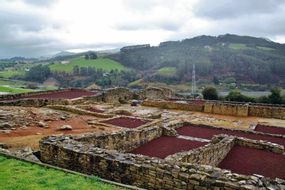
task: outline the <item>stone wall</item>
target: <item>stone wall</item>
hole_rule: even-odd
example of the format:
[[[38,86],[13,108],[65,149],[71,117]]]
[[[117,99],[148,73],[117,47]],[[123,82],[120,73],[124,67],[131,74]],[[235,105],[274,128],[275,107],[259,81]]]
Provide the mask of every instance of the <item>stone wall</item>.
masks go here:
[[[21,99],[23,100],[6,101],[0,102],[0,106],[16,106],[33,107],[40,107],[50,105],[59,105],[57,104],[64,105],[68,105],[70,102],[67,100],[57,99],[59,100],[45,99]]]
[[[144,128],[136,130],[137,129],[131,130],[126,130],[118,132],[111,134],[105,134],[95,135],[97,134],[88,135],[79,138],[78,141],[90,144],[92,144],[97,147],[105,149],[114,150],[116,150],[122,152],[127,152],[132,150],[148,142],[161,136],[162,136],[163,130],[162,128],[157,126],[153,126],[153,127]]]
[[[263,117],[270,118],[285,119],[285,107],[276,107],[270,106],[254,105],[250,105],[249,108],[249,116]]]
[[[207,113],[218,114],[225,115],[242,116],[248,116],[248,104],[235,104],[220,102],[207,102],[205,103],[204,112]]]
[[[208,101],[204,103],[197,104],[186,101],[177,101],[157,100],[145,100],[143,103],[144,106],[157,107],[164,109],[174,109],[190,111],[195,111],[208,113],[215,114],[228,115],[245,117],[248,116],[263,117],[270,118],[285,119],[285,107],[283,106],[256,104],[228,102],[214,101]]]
[[[142,99],[166,99],[170,98],[174,96],[174,92],[171,90],[167,88],[160,88],[154,87],[150,87],[145,89],[141,92],[140,97],[142,97]]]
[[[230,137],[234,137],[235,139],[235,145],[243,146],[267,151],[272,152],[279,154],[283,154],[284,152],[284,146],[266,141],[260,140],[256,140],[240,137],[224,135],[225,134],[220,134],[222,135],[217,135],[213,137],[212,141],[213,143],[217,142],[221,142],[224,139]]]
[[[113,103],[126,103],[133,98],[134,93],[132,92],[127,88],[112,88],[114,89],[109,89],[103,93],[103,100],[104,102]]]
[[[101,118],[110,118],[114,116],[113,114],[99,113],[86,110],[72,106],[72,105],[57,104],[55,105],[49,105],[46,107],[58,110],[67,111],[69,112],[78,114],[83,115],[90,115]]]
[[[152,100],[145,100],[142,105],[144,106],[157,107],[164,109],[174,109],[190,111],[196,111],[203,112],[204,107],[203,104],[192,104],[185,101],[170,101],[162,100],[158,101]]]
[[[166,158],[166,160],[177,162],[178,161],[196,164],[201,164],[206,165],[217,166],[226,156],[235,144],[235,137],[225,137],[219,141],[214,141],[211,143],[205,146],[192,150],[185,152],[178,153],[174,155],[171,155]]]
[[[249,176],[241,175],[217,168],[211,166],[186,163],[178,161],[174,163],[161,159],[125,153],[121,153],[115,150],[108,150],[97,147],[89,143],[87,144],[71,137],[63,136],[59,137],[51,137],[45,138],[40,141],[41,159],[44,162],[61,167],[66,168],[84,173],[95,175],[111,180],[127,184],[135,185],[139,187],[150,189],[199,189],[242,189],[246,190],[255,189],[284,189],[285,185],[285,181],[280,179],[276,180],[272,180],[261,176]]]
[[[55,92],[63,92],[73,90],[78,90],[73,88],[69,88],[67,89],[54,90],[44,91],[38,91],[22,93],[14,94],[9,94],[1,95],[0,97],[0,101],[9,100],[13,100],[31,96],[45,94],[51,94]]]

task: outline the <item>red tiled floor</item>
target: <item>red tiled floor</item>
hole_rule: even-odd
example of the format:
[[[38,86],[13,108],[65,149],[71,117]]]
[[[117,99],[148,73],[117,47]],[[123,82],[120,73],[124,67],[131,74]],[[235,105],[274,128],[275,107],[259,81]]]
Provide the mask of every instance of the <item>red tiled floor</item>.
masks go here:
[[[164,158],[168,156],[176,153],[179,152],[187,151],[193,149],[206,145],[208,143],[203,142],[193,141],[182,139],[175,137],[166,136],[162,136],[149,142],[146,144],[132,151],[131,153],[138,154],[140,154],[153,157]]]
[[[103,122],[103,123],[110,124],[121,127],[130,128],[136,128],[149,122],[149,121],[133,118],[123,117],[122,117],[120,118],[116,118],[104,121]]]
[[[178,134],[188,136],[202,138],[207,139],[211,139],[214,135],[223,134],[233,135],[246,138],[257,140],[264,140],[279,144],[285,146],[285,139],[283,138],[273,137],[266,135],[253,134],[247,133],[240,131],[235,131],[224,129],[216,128],[206,127],[195,125],[186,125],[188,126],[184,126],[177,129]]]
[[[235,146],[228,154],[225,158],[218,166],[223,169],[228,169],[236,173],[243,174],[247,175],[258,174],[268,177],[274,178],[279,177],[277,178],[285,179],[285,156],[283,155],[270,152],[251,148],[238,146]]]
[[[264,133],[277,134],[285,135],[285,128],[272,126],[262,125],[258,124],[255,129],[255,131],[264,132]]]

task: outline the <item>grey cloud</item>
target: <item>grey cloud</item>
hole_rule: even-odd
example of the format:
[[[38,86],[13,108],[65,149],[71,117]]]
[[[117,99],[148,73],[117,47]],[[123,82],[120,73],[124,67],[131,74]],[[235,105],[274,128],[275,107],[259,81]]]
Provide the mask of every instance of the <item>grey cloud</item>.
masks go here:
[[[53,4],[56,0],[24,0],[25,3],[36,6],[48,6]]]
[[[257,0],[217,0],[213,1],[205,0],[200,0],[194,7],[194,11],[195,15],[199,17],[203,17],[211,19],[225,19],[241,17],[245,15],[264,14],[268,14],[280,11],[284,5],[285,1],[279,0],[261,0],[263,1]]]
[[[177,31],[180,29],[181,25],[181,23],[176,21],[168,21],[164,20],[160,21],[155,21],[142,21],[132,22],[122,23],[115,26],[114,28],[118,30],[133,31],[140,30],[159,29],[167,31]]]

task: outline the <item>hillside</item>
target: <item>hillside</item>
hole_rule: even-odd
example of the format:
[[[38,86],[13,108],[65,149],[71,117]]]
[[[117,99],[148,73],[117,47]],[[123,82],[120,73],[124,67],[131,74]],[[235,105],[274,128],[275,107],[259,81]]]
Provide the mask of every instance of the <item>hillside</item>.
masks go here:
[[[130,46],[122,48],[120,52],[109,56],[111,58],[121,63],[127,67],[133,68],[144,72],[144,80],[153,81],[162,81],[164,80],[178,82],[191,82],[192,64],[196,64],[196,72],[199,79],[211,81],[215,78],[220,81],[231,79],[235,82],[265,84],[273,84],[285,86],[285,45],[273,42],[263,38],[258,38],[246,36],[240,36],[227,34],[216,37],[210,36],[201,36],[180,41],[173,41],[163,42],[158,46],[141,45],[137,46]],[[172,68],[171,71],[176,71],[175,75],[163,75],[164,68]]]
[[[100,58],[91,60],[87,60],[82,57],[77,57],[60,63],[50,64],[49,66],[52,71],[61,71],[68,72],[68,73],[72,72],[74,67],[76,66],[81,67],[91,67],[97,69],[101,69],[105,71],[118,70],[123,70],[125,69],[123,65],[122,66],[119,62],[106,58]]]

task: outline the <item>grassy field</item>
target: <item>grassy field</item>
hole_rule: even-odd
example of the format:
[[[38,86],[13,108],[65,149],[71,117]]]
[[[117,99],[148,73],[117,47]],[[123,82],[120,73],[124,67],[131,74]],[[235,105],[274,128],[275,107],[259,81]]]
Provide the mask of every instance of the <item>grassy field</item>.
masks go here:
[[[274,51],[275,49],[267,47],[257,46],[257,48],[262,50],[269,51]]]
[[[229,46],[229,48],[237,50],[249,49],[250,48],[245,45],[246,44],[235,43],[231,43]]]
[[[110,190],[115,189],[119,190],[121,188],[108,184],[101,182],[96,178],[85,178],[81,176],[73,174],[66,173],[58,170],[47,168],[37,165],[13,159],[8,159],[0,155],[0,189],[3,190],[82,190]]]
[[[25,74],[25,72],[24,71],[12,70],[4,70],[6,71],[1,71],[0,73],[0,77],[5,78],[10,78],[17,75],[21,75],[20,76]]]
[[[12,94],[19,93],[30,92],[34,90],[30,89],[24,89],[11,87],[5,86],[0,86],[0,92],[10,93]]]
[[[110,71],[115,69],[120,70],[124,70],[125,68],[123,65],[118,62],[115,61],[107,58],[100,58],[93,60],[86,60],[82,57],[78,57],[70,60],[70,63],[64,64],[59,63],[53,64],[52,64],[49,66],[52,71],[59,71],[72,72],[74,66],[85,67],[93,67],[97,69],[102,69],[106,71]]]
[[[165,76],[171,76],[175,75],[176,71],[176,67],[164,67],[158,70],[158,74]]]

